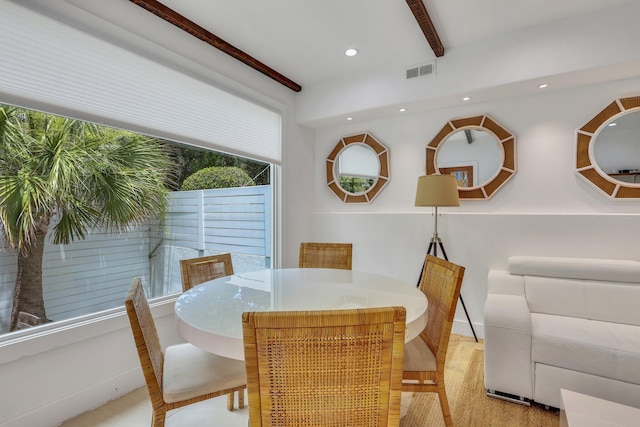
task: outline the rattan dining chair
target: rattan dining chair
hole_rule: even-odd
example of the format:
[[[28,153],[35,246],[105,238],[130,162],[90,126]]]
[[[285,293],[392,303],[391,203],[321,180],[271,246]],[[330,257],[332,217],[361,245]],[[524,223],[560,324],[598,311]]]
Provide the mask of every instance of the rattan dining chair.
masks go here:
[[[232,261],[230,252],[216,255],[180,260],[181,279],[183,292],[184,292],[201,283],[221,277],[229,276],[234,274]],[[239,408],[244,408],[244,389],[237,392]],[[227,406],[229,410],[233,410],[234,404],[234,393],[229,393]]]
[[[243,313],[243,331],[250,427],[271,426],[323,427],[328,426],[358,427],[399,426],[400,418],[402,364],[406,315],[404,307],[323,311],[255,312]]]
[[[457,303],[465,269],[460,266],[440,258],[427,254],[419,287],[428,299],[428,318],[427,325],[420,335],[406,344],[405,350],[403,380],[402,390],[408,392],[437,392],[446,427],[453,425],[445,388],[445,360]]]
[[[141,279],[135,278],[125,299],[125,305],[152,406],[152,427],[164,427],[167,411],[226,394],[244,390],[246,385],[244,362],[215,355],[204,351],[188,343],[169,346],[163,352],[157,331],[143,287]]]
[[[304,242],[300,244],[299,259],[299,268],[328,268],[352,270],[352,243],[328,243]]]
[[[230,252],[216,255],[180,260],[180,266],[183,292],[188,290],[197,285],[216,278],[233,275],[234,273]]]

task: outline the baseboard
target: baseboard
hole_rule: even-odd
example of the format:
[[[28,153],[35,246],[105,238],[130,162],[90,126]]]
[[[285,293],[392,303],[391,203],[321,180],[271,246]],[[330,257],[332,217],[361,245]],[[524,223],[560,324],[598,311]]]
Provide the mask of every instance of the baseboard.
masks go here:
[[[144,379],[139,368],[136,368],[98,384],[48,403],[38,408],[14,418],[0,422],[0,427],[50,426],[49,427],[59,426],[62,422],[99,407],[110,401],[136,390],[144,385]]]

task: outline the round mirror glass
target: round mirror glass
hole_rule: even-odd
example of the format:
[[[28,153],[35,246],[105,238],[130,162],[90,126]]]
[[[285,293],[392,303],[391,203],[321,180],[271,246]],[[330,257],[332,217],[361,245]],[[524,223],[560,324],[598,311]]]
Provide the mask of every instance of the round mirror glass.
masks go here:
[[[490,180],[496,176],[503,163],[503,153],[498,139],[491,133],[481,128],[468,128],[458,130],[447,137],[438,147],[436,158],[436,164],[441,174],[454,174],[458,183],[458,187],[463,188],[482,186],[487,184]]]
[[[362,194],[366,192],[374,186],[379,174],[380,168],[379,160],[377,154],[370,146],[363,144],[352,144],[343,149],[340,153],[335,163],[336,173],[339,186],[345,191],[352,194]]]
[[[389,153],[386,147],[378,141],[369,133],[362,133],[341,138],[326,159],[327,187],[344,203],[370,203],[390,180],[389,165]]]
[[[609,120],[596,137],[593,148],[594,161],[600,169],[614,180],[629,183],[640,183],[640,111],[636,110],[628,113],[616,116]]]

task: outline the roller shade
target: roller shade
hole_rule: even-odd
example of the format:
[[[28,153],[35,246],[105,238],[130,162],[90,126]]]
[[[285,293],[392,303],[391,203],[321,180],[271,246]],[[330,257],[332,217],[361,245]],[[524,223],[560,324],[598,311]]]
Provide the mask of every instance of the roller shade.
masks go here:
[[[13,103],[27,108],[40,109],[48,108],[49,112],[128,129],[168,139],[176,140],[279,164],[281,158],[281,114],[146,58],[31,10],[4,0],[0,1],[0,102]]]

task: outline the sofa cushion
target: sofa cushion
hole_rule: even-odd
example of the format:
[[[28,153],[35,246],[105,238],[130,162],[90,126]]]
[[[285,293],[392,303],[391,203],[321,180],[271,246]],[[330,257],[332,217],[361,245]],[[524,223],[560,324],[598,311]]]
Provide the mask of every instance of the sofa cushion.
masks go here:
[[[166,347],[165,352],[163,385],[162,383],[164,402],[171,403],[191,399],[206,394],[241,386],[246,383],[245,367],[244,362],[215,355],[204,351],[190,344],[178,344]]]
[[[598,321],[579,318],[536,313],[532,313],[532,362],[540,363],[632,383],[640,383],[640,326]]]
[[[640,282],[632,283],[593,281],[574,279],[528,276],[524,276],[525,293],[530,312],[559,315],[635,325],[640,326],[640,311],[637,306],[640,299]]]
[[[420,337],[416,337],[405,345],[403,367],[405,371],[436,371],[437,367],[436,358],[426,344]]]
[[[562,388],[630,406],[640,408],[640,385],[628,382],[624,382],[562,368],[541,364],[536,364],[535,377],[535,393],[534,400],[538,403],[558,408],[564,408],[560,394]],[[618,425],[605,424],[598,427],[622,427]]]

